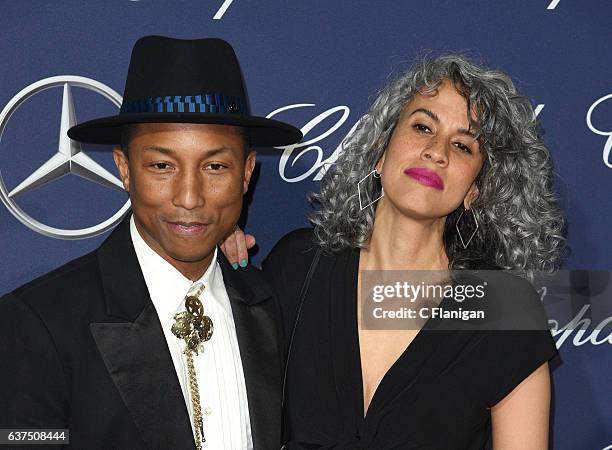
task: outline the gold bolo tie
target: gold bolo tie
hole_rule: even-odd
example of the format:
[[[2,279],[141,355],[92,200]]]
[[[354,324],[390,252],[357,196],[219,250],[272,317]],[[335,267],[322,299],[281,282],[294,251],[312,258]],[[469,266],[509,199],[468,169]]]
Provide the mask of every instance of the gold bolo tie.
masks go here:
[[[185,311],[174,314],[174,323],[171,329],[172,333],[180,339],[184,340],[186,345],[183,352],[186,357],[193,415],[194,421],[196,440],[196,449],[202,450],[202,443],[206,441],[204,436],[203,423],[198,385],[193,359],[194,352],[196,355],[204,349],[204,342],[209,340],[213,333],[213,323],[209,316],[204,315],[204,309],[199,297],[204,290],[204,285],[200,282],[192,286],[184,299]]]

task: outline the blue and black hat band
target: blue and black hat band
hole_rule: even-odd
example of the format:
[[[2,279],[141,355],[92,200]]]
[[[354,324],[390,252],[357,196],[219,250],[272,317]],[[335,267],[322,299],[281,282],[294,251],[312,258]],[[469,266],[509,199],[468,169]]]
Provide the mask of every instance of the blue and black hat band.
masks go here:
[[[235,96],[230,96],[219,93],[209,94],[185,95],[149,97],[142,99],[124,101],[120,109],[120,113],[143,113],[148,112],[171,113],[197,113],[230,114],[243,115],[247,113],[245,103],[241,97]]]

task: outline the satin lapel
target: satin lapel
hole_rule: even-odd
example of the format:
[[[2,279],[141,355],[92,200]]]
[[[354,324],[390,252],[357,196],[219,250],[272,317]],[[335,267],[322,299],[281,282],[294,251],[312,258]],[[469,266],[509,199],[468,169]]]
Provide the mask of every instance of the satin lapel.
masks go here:
[[[279,324],[271,288],[266,284],[258,270],[251,266],[243,269],[234,270],[219,250],[218,258],[232,310],[242,362],[246,385],[253,443],[255,449],[271,449],[280,447],[281,413],[281,365],[279,341]]]
[[[92,323],[90,326],[92,334],[101,353],[108,371],[112,378],[145,441],[150,448],[196,448],[186,406],[154,306],[149,302],[134,323]]]
[[[144,440],[149,448],[196,448],[185,402],[158,316],[149,296],[129,234],[129,223],[126,218],[113,232],[98,250],[98,258],[109,318],[118,318],[114,322],[90,324],[91,332],[109,373]]]

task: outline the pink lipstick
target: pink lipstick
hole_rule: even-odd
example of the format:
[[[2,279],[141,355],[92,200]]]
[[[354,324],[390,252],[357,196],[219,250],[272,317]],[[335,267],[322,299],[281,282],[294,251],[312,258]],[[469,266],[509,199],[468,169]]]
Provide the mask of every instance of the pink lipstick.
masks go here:
[[[404,173],[417,181],[422,184],[440,190],[444,190],[444,184],[442,180],[438,174],[432,170],[423,168],[414,167],[404,170]]]

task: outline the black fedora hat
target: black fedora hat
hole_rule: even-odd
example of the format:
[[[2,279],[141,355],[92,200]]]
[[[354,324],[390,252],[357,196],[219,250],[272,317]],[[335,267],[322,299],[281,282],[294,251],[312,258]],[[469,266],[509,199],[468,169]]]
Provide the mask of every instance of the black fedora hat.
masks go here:
[[[187,40],[156,36],[147,36],[139,39],[133,47],[121,108],[118,115],[91,120],[71,127],[68,131],[68,137],[77,141],[101,144],[119,144],[121,140],[121,126],[126,124],[171,122],[178,123],[199,123],[232,125],[244,127],[248,130],[249,144],[253,146],[277,146],[294,144],[303,138],[300,130],[283,122],[250,115],[240,67],[234,51],[230,44],[221,39],[199,39]]]

